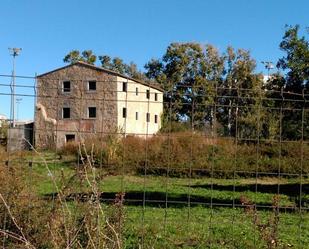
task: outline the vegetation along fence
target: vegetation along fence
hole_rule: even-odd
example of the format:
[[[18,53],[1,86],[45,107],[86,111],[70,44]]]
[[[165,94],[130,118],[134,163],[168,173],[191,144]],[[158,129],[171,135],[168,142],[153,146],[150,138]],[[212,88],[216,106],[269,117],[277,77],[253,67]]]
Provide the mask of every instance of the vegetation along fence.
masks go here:
[[[14,96],[10,76],[1,75],[0,97],[7,108],[19,98],[19,102],[11,112],[11,118],[1,120],[0,135],[0,235],[2,248],[309,248],[309,96],[305,91],[289,92],[284,88],[269,88],[267,82],[251,80],[249,85],[233,82],[223,85],[214,80],[206,89],[202,84],[166,85],[156,98],[150,86],[144,90],[131,87],[132,82],[99,96],[82,89],[75,88],[76,81],[85,83],[85,79],[76,79],[65,85],[70,91],[63,89],[63,79],[56,79],[53,87],[38,83],[35,77],[16,77]],[[94,91],[113,83],[107,79],[91,86]],[[153,103],[163,106],[163,112],[156,113],[156,109],[150,109]],[[21,121],[27,116],[33,116],[32,121]],[[115,82],[121,86],[125,82]],[[39,105],[44,100],[45,106]]]

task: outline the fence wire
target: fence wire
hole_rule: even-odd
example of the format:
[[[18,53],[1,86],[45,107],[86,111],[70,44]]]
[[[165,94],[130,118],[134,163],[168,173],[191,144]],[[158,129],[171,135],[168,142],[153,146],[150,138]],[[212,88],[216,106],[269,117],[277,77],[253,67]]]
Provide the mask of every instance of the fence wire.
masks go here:
[[[63,79],[47,79],[56,82],[51,86],[37,83],[37,77],[16,76],[15,93],[12,97],[11,79],[9,75],[0,75],[0,97],[1,111],[7,111],[10,117],[0,119],[0,171],[0,234],[3,248],[290,248],[309,248],[309,115],[308,94],[286,92],[282,89],[276,90],[232,88],[215,85],[210,89],[181,86],[187,90],[177,91],[172,87],[161,92],[155,97],[155,89],[146,84],[141,91],[135,90],[136,82],[126,81],[127,89],[108,89],[112,85],[124,82],[110,80],[96,81],[98,88],[90,95],[85,88],[74,87],[86,84],[85,78],[71,81],[72,92],[64,93],[61,85]],[[56,112],[54,126],[41,125],[35,115],[39,115],[38,105],[42,102],[51,104],[45,106],[47,117]],[[11,97],[22,98],[19,108],[19,115],[13,115],[10,107]],[[51,134],[49,142],[40,148],[37,134],[46,135]],[[67,120],[63,118],[63,108],[75,106]],[[121,119],[120,126],[110,127],[105,125],[114,118]],[[95,117],[90,118],[84,107],[96,107]],[[117,112],[108,112],[113,104],[117,107]],[[163,113],[156,113],[156,107],[162,105]],[[32,115],[33,122],[20,120]],[[92,129],[90,124],[99,120],[96,129]],[[140,126],[145,127],[139,132],[133,132]],[[153,133],[154,122],[159,129]],[[17,127],[11,127],[14,120]],[[118,100],[119,93],[124,97]],[[71,121],[75,126],[68,126]]]

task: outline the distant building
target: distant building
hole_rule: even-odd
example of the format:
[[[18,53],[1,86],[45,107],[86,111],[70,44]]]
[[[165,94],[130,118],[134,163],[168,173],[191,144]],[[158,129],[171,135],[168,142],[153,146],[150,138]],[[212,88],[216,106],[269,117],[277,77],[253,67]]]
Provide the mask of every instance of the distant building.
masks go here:
[[[262,81],[263,79],[263,86],[265,89],[265,91],[269,91],[267,90],[270,86],[271,88],[272,80],[274,79],[274,75],[263,75]]]
[[[2,127],[3,123],[6,122],[7,122],[7,117],[5,115],[1,114],[0,115],[0,127]]]
[[[263,75],[263,83],[267,83],[272,77],[273,76],[267,75]]]
[[[35,116],[35,136],[36,146],[40,148],[55,147],[61,147],[67,142],[73,140],[77,141],[89,138],[103,136],[117,130],[129,135],[139,135],[143,136],[157,133],[161,126],[161,115],[163,111],[163,90],[157,85],[143,82],[109,70],[82,62],[75,63],[43,74],[37,77],[37,96]]]

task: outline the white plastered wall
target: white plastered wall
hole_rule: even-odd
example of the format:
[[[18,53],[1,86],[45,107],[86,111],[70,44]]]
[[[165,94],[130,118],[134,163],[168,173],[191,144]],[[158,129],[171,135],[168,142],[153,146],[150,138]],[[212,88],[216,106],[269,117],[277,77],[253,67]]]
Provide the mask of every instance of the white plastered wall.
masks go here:
[[[161,127],[161,116],[163,112],[163,92],[153,88],[141,84],[128,79],[117,76],[117,94],[118,122],[118,126],[122,131],[129,135],[143,135],[150,134],[148,135],[156,134]],[[123,82],[127,82],[127,92],[123,92]],[[126,108],[127,112],[127,117],[123,119],[123,108]],[[148,112],[150,115],[150,122],[146,122],[146,115]],[[146,97],[146,92],[148,89],[150,92],[150,97],[148,100]],[[158,123],[155,123],[155,114],[158,118]],[[136,120],[136,112],[138,112],[138,120]],[[138,88],[138,95],[136,95],[136,88]],[[155,94],[157,94],[157,100],[155,100]]]

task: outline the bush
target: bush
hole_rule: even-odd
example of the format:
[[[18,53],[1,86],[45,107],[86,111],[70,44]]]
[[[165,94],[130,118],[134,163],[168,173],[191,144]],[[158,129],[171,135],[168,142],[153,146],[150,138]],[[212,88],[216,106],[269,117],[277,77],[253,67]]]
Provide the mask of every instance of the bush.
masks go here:
[[[122,225],[124,221],[123,206],[123,194],[117,195],[115,199],[114,204],[104,208],[104,212],[99,212],[100,209],[103,210],[103,206],[100,202],[100,196],[101,192],[93,191],[98,188],[96,180],[91,180],[91,187],[87,183],[88,189],[84,192],[89,193],[89,201],[84,201],[78,196],[74,197],[74,202],[70,202],[69,197],[71,193],[70,185],[76,180],[81,184],[85,181],[84,172],[78,171],[76,177],[61,175],[61,181],[53,183],[58,192],[51,197],[47,195],[43,198],[33,191],[33,187],[29,182],[29,177],[32,177],[34,172],[25,170],[27,166],[27,156],[22,157],[19,154],[18,161],[10,160],[10,164],[6,165],[2,160],[0,163],[0,230],[1,243],[4,248],[28,249],[41,248],[88,248],[93,244],[92,248],[115,248],[122,243],[116,235],[122,233]]]
[[[7,137],[8,129],[9,125],[8,122],[2,121],[0,125],[0,145],[5,146],[7,145]]]
[[[13,217],[27,239],[32,244],[40,245],[42,248],[46,248],[49,244],[46,238],[48,235],[48,229],[42,224],[47,224],[49,218],[46,214],[50,212],[50,208],[45,201],[39,199],[24,181],[22,168],[18,165],[13,165],[10,167],[0,162],[0,193],[2,197],[0,201],[0,227],[5,229],[7,231],[20,235],[21,231],[12,221]],[[5,248],[25,248],[25,245],[19,241],[14,240],[12,237],[9,236],[3,241]],[[8,206],[10,209],[10,214],[8,211]],[[7,205],[3,202],[4,199]]]
[[[165,175],[169,170],[169,175],[182,176],[194,176],[205,175],[217,177],[232,177],[235,171],[237,175],[250,176],[255,176],[256,171],[262,173],[273,173],[290,174],[309,173],[309,166],[306,159],[301,161],[301,143],[274,144],[264,143],[257,144],[249,143],[239,143],[236,145],[235,141],[228,138],[220,138],[214,139],[205,137],[202,134],[189,132],[182,132],[180,133],[174,133],[170,136],[163,134],[159,136],[154,136],[146,140],[138,137],[124,138],[122,145],[125,151],[123,161],[126,170],[142,173],[153,174]],[[303,143],[303,157],[308,159],[309,153],[309,146]]]
[[[162,129],[161,127],[160,132],[165,133],[171,132],[172,133],[183,132],[190,131],[191,129],[191,124],[188,122],[178,122],[174,121],[172,122],[168,122],[163,124]]]
[[[85,158],[86,150],[90,156],[93,163],[97,166],[102,166],[109,170],[120,173],[127,173],[150,174],[167,175],[167,171],[170,176],[197,176],[230,177],[234,176],[235,171],[237,175],[248,176],[255,176],[256,172],[262,173],[288,174],[309,173],[309,166],[306,159],[300,162],[302,156],[307,159],[309,155],[309,147],[305,142],[302,146],[300,142],[280,143],[274,143],[260,142],[259,145],[252,143],[237,142],[229,138],[210,138],[203,135],[202,133],[186,131],[187,132],[164,133],[146,138],[135,136],[122,137],[115,135],[111,135],[101,139],[88,139],[85,143],[85,150],[79,150],[77,144],[68,144],[63,148],[62,153],[74,153],[77,158]]]
[[[92,163],[96,166],[111,166],[116,165],[120,161],[119,157],[121,156],[120,149],[121,151],[120,144],[121,139],[119,135],[115,134],[110,134],[102,138],[95,137],[86,139],[83,143],[72,142],[66,143],[57,153],[62,156],[65,155],[75,155],[77,160],[83,161],[89,159],[90,159]]]

